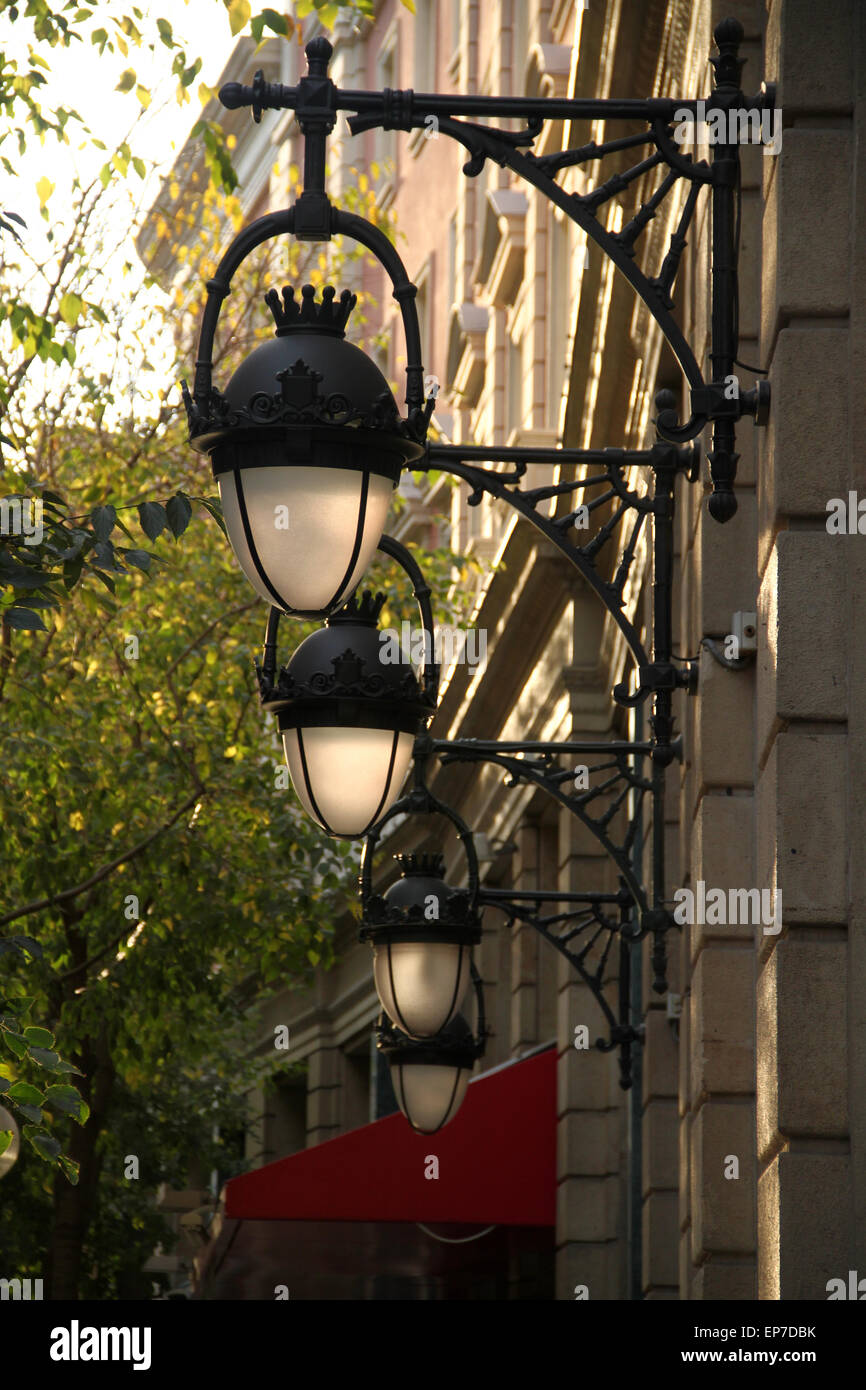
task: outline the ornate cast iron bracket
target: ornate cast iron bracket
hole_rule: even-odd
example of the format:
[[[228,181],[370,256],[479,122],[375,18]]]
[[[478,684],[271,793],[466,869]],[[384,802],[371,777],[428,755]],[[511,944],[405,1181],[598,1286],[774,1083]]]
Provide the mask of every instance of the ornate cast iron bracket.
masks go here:
[[[305,141],[304,190],[295,207],[260,219],[234,239],[210,282],[192,393],[186,393],[191,424],[208,418],[219,401],[212,387],[213,340],[219,313],[237,267],[258,244],[284,233],[314,242],[345,234],[371,250],[389,274],[403,320],[407,359],[406,420],[391,423],[422,447],[435,401],[426,399],[415,289],[392,242],[363,218],[332,207],[325,186],[325,149],[340,110],[350,113],[349,129],[425,129],[433,116],[438,132],[461,143],[469,153],[463,173],[475,178],[490,159],[530,184],[574,222],[627,279],[662,331],[681,368],[689,395],[689,417],[680,422],[673,392],[656,395],[658,443],[648,450],[513,449],[431,444],[413,468],[445,469],[471,486],[470,506],[486,494],[505,502],[533,525],[574,567],[598,595],[622,633],[637,671],[632,691],[624,681],[612,692],[620,705],[633,706],[653,695],[650,743],[547,744],[417,740],[414,789],[388,813],[439,811],[451,817],[468,853],[470,893],[480,891],[470,829],[432,796],[423,779],[432,750],[446,761],[489,761],[502,767],[514,784],[537,785],[590,829],[616,865],[622,886],[616,895],[482,891],[483,901],[538,929],[572,964],[598,1000],[611,1031],[604,1048],[620,1047],[623,1084],[628,1084],[631,1048],[641,1035],[631,1022],[628,988],[629,949],[651,933],[655,990],[665,990],[665,935],[674,924],[664,900],[664,769],[680,753],[671,707],[675,690],[695,691],[696,666],[676,665],[672,650],[673,525],[675,476],[698,477],[697,435],[712,424],[710,514],[721,523],[735,515],[736,423],[745,415],[764,425],[769,411],[769,385],[740,392],[734,376],[738,347],[737,278],[740,166],[736,136],[713,144],[710,161],[689,159],[677,143],[675,126],[685,111],[728,123],[729,112],[773,109],[776,89],[768,85],[748,101],[740,88],[742,25],[730,18],[715,27],[714,88],[707,100],[649,99],[516,98],[339,90],[327,73],[333,47],[321,36],[307,44],[308,74],[294,86],[269,83],[258,72],[251,87],[228,83],[219,94],[228,109],[249,105],[257,122],[265,109],[294,109]],[[712,279],[710,370],[706,378],[676,320],[673,290],[703,188],[711,199]],[[647,653],[630,613],[629,571],[652,517],[653,595],[652,656]],[[532,149],[547,120],[626,125],[625,133],[539,158]],[[637,815],[618,836],[618,813],[631,796],[633,813],[648,796],[652,807],[651,886],[647,888],[635,867]],[[613,200],[646,176],[654,185],[626,224],[614,231]],[[645,230],[661,210],[671,211],[669,239],[657,265],[650,267]],[[619,938],[620,1009],[614,1015],[600,987],[615,935]],[[276,610],[271,610],[260,682],[272,689],[276,682]],[[574,787],[574,769],[561,766],[560,757],[588,758],[603,780],[582,790]],[[530,463],[552,463],[560,472],[551,486],[527,489],[519,486]],[[556,180],[565,169],[579,169],[593,178],[603,165],[609,173],[571,193]],[[420,571],[412,576],[425,627],[432,634],[429,594]],[[366,840],[361,878],[368,893],[372,851],[384,822]],[[652,472],[653,491],[636,491],[635,473],[643,466]],[[582,543],[576,534],[596,511],[601,525]],[[424,690],[435,701],[439,672],[427,666]],[[520,130],[502,130],[483,122],[516,119],[525,122]],[[601,567],[615,541],[622,541],[618,561]],[[564,911],[542,914],[543,902],[571,905]],[[262,408],[285,409],[285,391]],[[617,905],[619,921],[602,909]],[[540,506],[554,501],[553,517]],[[380,547],[393,556],[393,541]]]
[[[532,890],[482,888],[479,898],[480,905],[500,909],[506,916],[509,927],[516,922],[530,926],[567,960],[592,993],[608,1024],[608,1037],[595,1039],[595,1047],[604,1052],[619,1048],[620,1086],[628,1090],[632,1083],[632,1049],[643,1042],[644,1028],[632,1023],[630,955],[632,945],[641,939],[641,931],[634,927],[632,894],[624,885],[618,893],[578,893]],[[603,989],[610,957],[615,942],[617,946],[617,1010],[613,1010]],[[562,910],[551,912],[542,910],[547,903],[562,904]]]
[[[714,89],[706,99],[615,99],[497,97],[416,93],[411,90],[349,91],[338,88],[327,74],[333,46],[321,35],[307,44],[308,73],[295,87],[267,82],[259,72],[251,87],[232,82],[221,89],[219,98],[229,110],[250,105],[257,121],[264,109],[293,109],[305,138],[305,184],[295,210],[294,234],[302,239],[324,240],[339,232],[358,233],[347,225],[352,216],[331,208],[325,186],[325,148],[339,111],[350,111],[349,127],[354,135],[370,129],[426,129],[434,117],[437,131],[463,144],[469,155],[463,173],[477,177],[489,159],[528,182],[565,213],[625,276],[659,325],[681,367],[690,393],[690,418],[681,424],[673,400],[667,400],[656,422],[662,438],[680,444],[696,437],[709,422],[713,424],[711,516],[724,523],[737,512],[733,486],[736,473],[735,424],[745,414],[765,424],[769,405],[769,385],[764,382],[752,391],[730,391],[738,351],[737,274],[740,168],[737,138],[714,142],[710,161],[690,159],[678,146],[675,127],[686,111],[712,122],[718,115],[731,135],[730,112],[772,110],[776,89],[767,83],[749,100],[741,89],[743,27],[731,17],[715,26]],[[710,188],[712,207],[711,379],[707,381],[674,316],[674,284],[702,188]],[[531,148],[548,120],[638,124],[642,129],[538,158]],[[638,240],[679,184],[687,190],[660,266],[651,274],[638,264]],[[623,229],[615,231],[601,219],[612,200],[636,181],[659,170],[660,181]],[[581,194],[566,191],[555,179],[564,169],[617,164],[633,150],[639,158]],[[523,119],[525,128],[512,132],[480,123],[478,119]],[[395,292],[405,313],[415,288],[395,283]],[[423,409],[419,398],[412,399],[411,410]]]

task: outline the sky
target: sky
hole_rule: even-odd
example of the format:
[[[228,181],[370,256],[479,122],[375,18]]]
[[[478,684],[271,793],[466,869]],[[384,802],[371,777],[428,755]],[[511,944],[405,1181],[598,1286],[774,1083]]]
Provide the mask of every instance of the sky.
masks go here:
[[[51,67],[48,82],[38,96],[44,109],[69,106],[79,113],[92,134],[112,151],[127,134],[141,106],[135,93],[115,91],[123,70],[134,68],[138,81],[151,90],[152,101],[131,141],[134,153],[159,166],[142,185],[131,170],[126,182],[145,210],[157,196],[161,176],[166,173],[202,110],[201,83],[214,87],[235,45],[223,0],[137,0],[146,18],[138,23],[148,38],[156,32],[156,17],[167,18],[190,59],[202,58],[202,67],[189,89],[190,101],[180,106],[175,99],[177,80],[170,71],[174,53],[158,42],[153,53],[130,44],[128,54],[100,52],[87,38],[68,47],[39,47]],[[55,248],[62,243],[62,226],[73,204],[69,194],[75,172],[84,183],[97,176],[108,154],[97,148],[69,122],[70,144],[64,145],[49,133],[42,144],[32,135],[23,162],[10,140],[2,148],[16,166],[18,178],[10,179],[0,171],[0,205],[24,218],[26,247],[39,261],[53,252],[46,238],[49,225],[59,228]],[[26,62],[30,25],[9,20],[8,6],[0,0],[0,51]],[[118,238],[117,262],[131,261],[139,274],[132,227],[124,226]],[[88,340],[88,368],[104,371],[110,345]],[[41,218],[37,186],[45,177],[55,186],[47,205],[50,223]],[[100,26],[100,11],[124,13],[135,1],[122,5],[94,5],[90,28]],[[146,398],[159,375],[159,369],[150,384],[140,379]]]
[[[175,79],[170,72],[172,53],[159,43],[154,54],[130,45],[128,57],[106,51],[100,58],[98,47],[87,42],[43,50],[52,70],[43,100],[45,106],[68,105],[77,110],[95,135],[110,146],[129,125],[139,105],[134,93],[118,93],[115,88],[124,69],[134,68],[140,81],[153,91],[153,102],[137,141],[142,157],[170,163],[174,152],[182,145],[201,108],[198,92],[199,82],[215,85],[235,43],[230,30],[228,15],[221,0],[139,0],[139,5],[154,28],[157,15],[169,20],[177,37],[184,40],[188,56],[202,58],[202,69],[190,87],[191,101],[180,108],[174,100]],[[20,169],[33,208],[39,211],[33,184],[44,173],[61,188],[72,165],[82,173],[96,173],[106,157],[98,150],[80,144],[73,134],[70,146],[62,146],[51,136],[32,154],[32,169]],[[25,55],[29,28],[10,21],[7,14],[0,13],[0,45],[12,56]],[[100,9],[119,11],[120,7],[95,4],[94,23],[98,20]],[[33,183],[26,176],[33,172]]]

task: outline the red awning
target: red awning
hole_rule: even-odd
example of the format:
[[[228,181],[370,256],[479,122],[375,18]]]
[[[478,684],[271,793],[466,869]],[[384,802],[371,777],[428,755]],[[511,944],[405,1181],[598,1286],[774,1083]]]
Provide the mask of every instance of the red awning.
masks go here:
[[[228,1181],[224,1212],[227,1219],[256,1220],[477,1223],[510,1226],[553,1226],[555,1222],[556,1153],[556,1048],[552,1048],[524,1060],[495,1070],[472,1081],[456,1118],[436,1135],[417,1135],[399,1113]],[[438,1177],[426,1176],[435,1170],[430,1158],[438,1159]]]

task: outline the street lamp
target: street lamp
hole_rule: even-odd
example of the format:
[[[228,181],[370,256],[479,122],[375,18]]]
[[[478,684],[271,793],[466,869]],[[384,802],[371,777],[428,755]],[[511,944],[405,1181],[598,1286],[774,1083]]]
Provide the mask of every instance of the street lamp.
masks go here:
[[[298,301],[291,286],[264,296],[276,322],[276,338],[256,348],[234,372],[223,395],[211,387],[206,413],[197,412],[187,391],[192,447],[209,455],[219,489],[228,536],[239,565],[257,593],[285,613],[304,618],[324,618],[346,600],[365,573],[383,532],[391,497],[404,465],[422,456],[424,448],[409,438],[386,380],[370,357],[344,338],[344,330],[357,297],[345,289],[335,303],[335,288],[326,285],[318,301],[313,286],[305,285]]]
[[[382,896],[374,895],[365,900],[361,940],[369,941],[373,948],[375,985],[382,1006],[391,1022],[411,1039],[433,1038],[449,1025],[457,1013],[469,984],[472,946],[481,940],[481,926],[469,893],[449,888],[444,879],[444,860],[440,854],[396,855],[402,875]]]
[[[219,93],[226,108],[293,110],[304,138],[304,190],[293,207],[259,219],[235,237],[208,286],[193,391],[184,390],[192,444],[212,456],[235,552],[254,586],[272,605],[260,683],[265,707],[277,709],[297,792],[312,815],[332,833],[368,833],[362,863],[362,904],[371,907],[370,862],[384,816],[434,809],[452,816],[424,785],[423,769],[432,751],[447,761],[491,762],[507,772],[513,785],[535,786],[576,817],[610,856],[621,880],[616,921],[603,894],[564,894],[555,887],[495,900],[513,919],[530,921],[570,961],[603,1007],[607,955],[619,940],[620,1009],[604,1047],[621,1047],[622,1086],[630,1085],[631,1047],[641,1038],[628,1002],[629,960],[633,945],[652,935],[653,990],[665,993],[666,934],[675,926],[665,894],[664,770],[683,750],[675,731],[673,696],[697,691],[697,663],[675,656],[673,644],[674,524],[676,478],[699,479],[699,435],[711,425],[709,514],[723,524],[736,515],[736,426],[745,417],[767,424],[769,383],[741,391],[738,381],[739,148],[730,134],[712,145],[709,161],[688,158],[675,133],[684,112],[709,121],[745,107],[757,112],[775,107],[771,83],[750,99],[741,91],[743,25],[728,18],[715,27],[714,88],[709,98],[602,99],[340,90],[327,74],[333,47],[321,34],[307,44],[308,73],[293,86],[269,83],[258,72],[251,87],[230,82]],[[577,449],[425,442],[435,400],[426,397],[415,289],[394,246],[378,227],[331,204],[325,185],[327,140],[343,110],[350,130],[435,130],[466,148],[465,175],[478,176],[488,160],[524,179],[584,233],[629,282],[660,329],[683,374],[685,409],[668,389],[656,394],[656,441],[647,449]],[[388,808],[409,730],[401,724],[359,718],[359,684],[371,670],[369,649],[340,653],[327,633],[276,677],[275,636],[280,613],[326,616],[345,602],[373,554],[395,479],[406,465],[421,471],[441,469],[470,485],[469,505],[493,496],[530,523],[596,593],[622,636],[634,670],[612,690],[615,701],[631,709],[652,698],[648,742],[501,742],[473,739],[432,742],[417,725],[414,791]],[[341,340],[351,295],[334,308],[333,294],[268,297],[277,319],[278,341],[254,352],[221,395],[212,385],[213,344],[220,307],[239,265],[257,245],[284,233],[312,243],[345,234],[372,252],[389,276],[406,335],[406,418],[402,418],[379,370]],[[432,941],[393,932],[419,904],[407,874],[365,924],[382,1001],[389,1016],[417,1030],[433,1027],[456,1007],[463,974],[463,939],[450,940],[447,968],[433,968]],[[430,1133],[454,1114],[468,1046],[454,1016],[432,1040],[386,1030],[401,1106],[415,1127]],[[703,190],[710,205],[712,286],[708,380],[678,322],[673,291]],[[604,139],[540,156],[532,147],[548,121],[601,123]],[[652,644],[648,651],[634,608],[629,570],[645,542],[652,564]],[[647,176],[647,192],[627,222],[610,216],[612,199]],[[646,882],[637,859],[644,796],[653,815]],[[468,855],[472,912],[479,904],[477,861],[467,826],[458,824]],[[544,487],[521,487],[530,464],[550,464],[559,480]],[[672,230],[655,247],[639,240],[663,207]],[[573,758],[590,758],[600,781],[580,788],[574,778]],[[349,789],[348,748],[369,787]],[[579,194],[556,181],[567,168],[582,172]],[[429,1112],[417,1092],[441,1068]],[[436,670],[425,669],[424,691],[435,710]],[[599,507],[599,528],[589,539],[576,533]],[[272,517],[285,511],[287,531],[275,540]],[[452,1046],[450,1069],[430,1055]],[[611,175],[596,183],[594,171],[608,159]],[[429,595],[416,565],[415,595]],[[597,939],[605,944],[594,965],[588,955]],[[565,912],[542,911],[559,900],[569,905]],[[312,774],[306,747],[313,734]]]
[[[414,1130],[419,1133],[431,1135],[453,1119],[463,1102],[475,1063],[484,1054],[487,1031],[481,982],[478,971],[472,965],[471,976],[476,995],[478,1023],[476,1036],[463,1014],[457,1014],[435,1038],[418,1040],[410,1038],[382,1015],[378,1021],[377,1046],[387,1061],[398,1106]]]
[[[303,640],[275,683],[262,688],[262,707],[275,713],[293,786],[306,812],[332,836],[354,838],[364,835],[397,799],[405,779],[415,739],[436,708],[428,700],[411,664],[385,663],[376,623],[385,597],[367,592],[330,616],[325,627]]]
[[[416,1041],[387,1025],[382,1026],[377,1044],[388,1064],[395,1095],[400,1109],[417,1133],[432,1134],[453,1119],[463,1102],[478,1053],[478,1045],[464,1017],[458,1014],[438,1038],[425,1042]]]
[[[390,810],[400,792],[416,741],[436,710],[439,671],[434,656],[433,623],[430,592],[419,567],[405,547],[384,535],[377,548],[397,561],[411,578],[425,636],[425,661],[420,681],[410,661],[391,661],[391,643],[383,644],[376,625],[384,602],[383,594],[355,596],[328,618],[326,626],[303,640],[286,666],[277,671],[277,643],[281,613],[275,606],[270,609],[261,664],[256,667],[262,707],[276,717],[293,786],[306,812],[333,837],[358,838],[366,834]]]

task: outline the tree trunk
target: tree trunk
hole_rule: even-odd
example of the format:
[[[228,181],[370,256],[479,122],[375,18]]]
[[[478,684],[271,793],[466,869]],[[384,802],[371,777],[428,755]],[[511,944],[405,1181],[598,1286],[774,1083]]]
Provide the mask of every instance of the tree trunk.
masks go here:
[[[52,1300],[77,1300],[80,1295],[83,1248],[95,1207],[101,1159],[97,1152],[97,1142],[106,1122],[115,1075],[104,1029],[98,1039],[86,1039],[81,1049],[83,1078],[79,1087],[90,1108],[89,1118],[83,1127],[74,1124],[68,1150],[69,1156],[80,1164],[78,1185],[73,1187],[59,1169],[54,1179],[54,1220],[49,1246],[46,1270],[47,1296]]]

